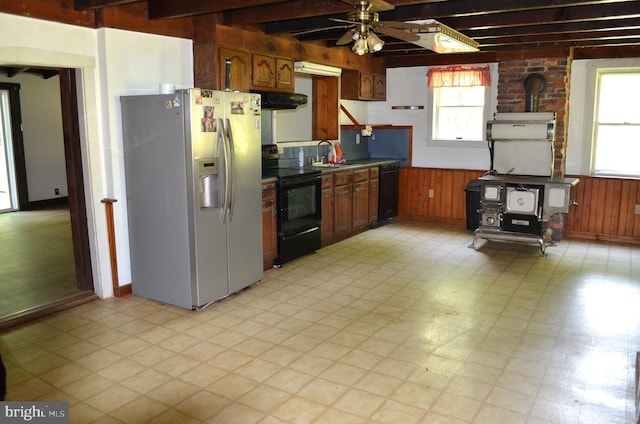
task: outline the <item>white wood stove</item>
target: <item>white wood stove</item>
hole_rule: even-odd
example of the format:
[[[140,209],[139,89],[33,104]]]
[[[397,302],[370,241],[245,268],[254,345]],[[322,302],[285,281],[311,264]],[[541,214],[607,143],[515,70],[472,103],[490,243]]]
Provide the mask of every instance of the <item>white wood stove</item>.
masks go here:
[[[573,203],[570,199],[570,189],[580,181],[576,178],[559,178],[553,176],[553,152],[555,137],[555,113],[527,112],[525,113],[495,113],[494,120],[487,122],[487,137],[489,144],[491,163],[491,169],[488,174],[477,180],[480,191],[479,226],[474,232],[474,239],[469,247],[475,248],[479,239],[534,243],[540,247],[543,256],[546,256],[546,247],[554,244],[558,239],[553,236],[553,229],[548,226],[550,218],[556,214],[566,214]]]

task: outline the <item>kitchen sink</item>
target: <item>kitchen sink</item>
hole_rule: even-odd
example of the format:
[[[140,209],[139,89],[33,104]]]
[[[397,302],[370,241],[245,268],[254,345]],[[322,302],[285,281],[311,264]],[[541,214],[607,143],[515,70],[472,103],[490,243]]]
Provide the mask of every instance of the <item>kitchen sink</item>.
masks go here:
[[[344,166],[344,164],[340,164],[322,163],[313,163],[312,166],[317,167],[328,167],[326,168],[333,167],[339,167]]]

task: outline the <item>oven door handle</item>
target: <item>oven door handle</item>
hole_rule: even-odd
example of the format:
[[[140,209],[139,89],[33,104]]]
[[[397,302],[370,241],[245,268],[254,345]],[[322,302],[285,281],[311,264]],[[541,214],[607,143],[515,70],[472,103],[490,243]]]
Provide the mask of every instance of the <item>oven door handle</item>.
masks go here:
[[[296,188],[301,186],[312,185],[316,185],[321,184],[321,175],[316,175],[309,177],[299,177],[292,179],[281,180],[280,182],[282,189]]]

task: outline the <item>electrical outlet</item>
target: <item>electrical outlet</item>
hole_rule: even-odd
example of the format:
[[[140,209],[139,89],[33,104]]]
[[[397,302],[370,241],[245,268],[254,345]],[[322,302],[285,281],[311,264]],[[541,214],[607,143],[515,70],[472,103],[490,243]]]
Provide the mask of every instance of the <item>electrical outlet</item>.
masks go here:
[[[635,206],[634,213],[640,215],[640,204],[636,204]]]
[[[431,198],[435,198],[433,197],[435,196],[434,189],[429,189],[428,193],[428,197]]]
[[[59,188],[55,188],[54,191],[55,195],[60,195],[60,191]]]
[[[361,135],[357,133],[355,135],[355,144],[358,145],[360,144],[361,140]]]

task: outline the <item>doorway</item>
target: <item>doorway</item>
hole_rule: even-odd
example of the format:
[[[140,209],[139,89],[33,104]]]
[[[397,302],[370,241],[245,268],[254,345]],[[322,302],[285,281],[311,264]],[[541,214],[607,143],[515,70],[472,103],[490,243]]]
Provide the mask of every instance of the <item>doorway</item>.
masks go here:
[[[17,123],[11,111],[11,105],[16,104],[16,98],[19,85],[13,84],[0,83],[0,213],[18,210],[18,205],[15,168],[14,164],[13,131]]]
[[[4,137],[3,148],[11,153],[6,155],[6,171],[7,198],[10,205],[0,217],[0,251],[3,255],[0,284],[4,297],[0,305],[0,328],[42,316],[97,298],[93,290],[93,280],[89,244],[78,117],[78,100],[76,86],[76,69],[31,68],[23,66],[5,67],[0,68],[0,75],[16,75],[13,70],[38,74],[43,79],[51,78],[59,100],[59,109],[49,112],[57,117],[46,116],[50,119],[57,119],[63,144],[61,169],[64,187],[56,187],[54,196],[42,199],[42,195],[33,181],[46,175],[47,169],[41,169],[28,161],[34,157],[29,157],[30,140],[22,137],[27,125],[34,125],[32,120],[23,120],[20,103],[20,84],[0,83],[0,91],[6,85],[13,85],[5,96],[9,105],[2,108],[12,113],[10,124],[3,120],[4,127],[12,134],[10,147]],[[32,184],[27,184],[30,174],[32,178]]]

